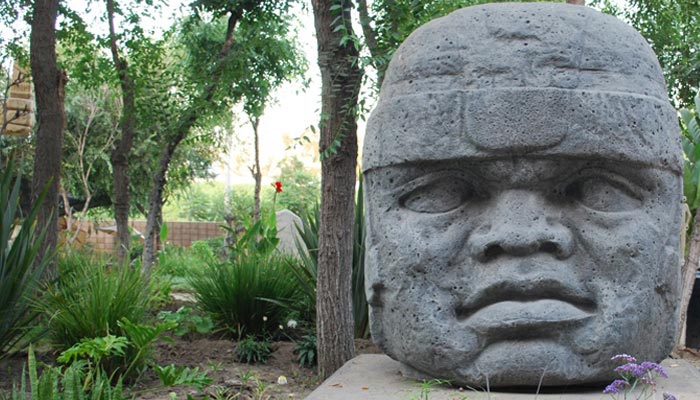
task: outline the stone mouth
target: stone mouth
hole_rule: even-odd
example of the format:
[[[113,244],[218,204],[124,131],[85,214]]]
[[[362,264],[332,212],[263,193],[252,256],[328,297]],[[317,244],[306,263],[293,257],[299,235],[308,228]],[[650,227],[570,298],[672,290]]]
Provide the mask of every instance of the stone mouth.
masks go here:
[[[586,320],[595,315],[597,309],[597,305],[593,298],[578,287],[556,280],[547,279],[531,280],[517,281],[509,280],[496,283],[476,292],[473,296],[458,304],[455,308],[455,315],[458,321],[467,323],[473,327],[488,330],[500,328],[547,326],[576,323]]]
[[[542,299],[531,301],[504,301],[492,304],[477,311],[467,319],[469,326],[480,332],[489,333],[499,331],[517,329],[525,329],[529,330],[528,334],[534,334],[533,330],[565,327],[578,325],[593,317],[595,314],[563,301],[550,299]]]

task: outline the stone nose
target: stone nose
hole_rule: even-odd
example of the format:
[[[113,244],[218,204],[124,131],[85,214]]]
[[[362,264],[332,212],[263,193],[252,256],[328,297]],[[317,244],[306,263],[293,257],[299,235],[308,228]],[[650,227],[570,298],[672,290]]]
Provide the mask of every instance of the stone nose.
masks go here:
[[[544,196],[536,192],[518,189],[501,192],[494,200],[494,204],[486,211],[484,222],[473,231],[468,240],[467,245],[471,256],[482,262],[487,262],[502,255],[521,257],[537,253],[548,253],[559,259],[566,259],[573,253],[574,239],[570,229],[562,224],[560,218],[561,211],[556,209],[556,205],[548,202]]]

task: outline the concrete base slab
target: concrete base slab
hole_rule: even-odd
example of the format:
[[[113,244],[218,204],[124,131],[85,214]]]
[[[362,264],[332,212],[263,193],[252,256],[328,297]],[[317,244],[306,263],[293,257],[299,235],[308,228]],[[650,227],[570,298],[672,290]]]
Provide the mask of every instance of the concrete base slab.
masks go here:
[[[568,392],[565,387],[557,393],[518,393],[493,391],[489,393],[467,390],[460,390],[448,386],[434,385],[429,387],[427,395],[422,392],[421,383],[403,377],[400,372],[400,364],[386,355],[372,354],[365,354],[352,359],[325,381],[313,392],[308,396],[306,400],[445,400],[604,400],[610,400],[612,396],[602,394],[603,388],[591,389],[571,388]],[[667,359],[662,364],[669,374],[669,379],[658,378],[656,395],[648,398],[661,400],[664,392],[672,393],[680,400],[700,400],[700,371],[684,360]],[[625,398],[638,399],[634,395]]]

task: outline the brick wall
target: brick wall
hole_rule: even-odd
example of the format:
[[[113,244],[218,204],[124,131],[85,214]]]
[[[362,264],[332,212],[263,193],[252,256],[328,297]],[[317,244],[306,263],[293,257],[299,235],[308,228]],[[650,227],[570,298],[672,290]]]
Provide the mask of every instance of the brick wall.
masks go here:
[[[223,236],[225,235],[225,231],[220,228],[221,223],[207,222],[172,222],[167,222],[168,230],[167,242],[174,245],[187,247],[194,241]],[[87,239],[86,244],[91,247],[100,252],[113,252],[117,243],[116,230],[115,222],[102,222],[91,227],[90,234]],[[146,221],[130,221],[129,225],[137,232],[145,233]]]

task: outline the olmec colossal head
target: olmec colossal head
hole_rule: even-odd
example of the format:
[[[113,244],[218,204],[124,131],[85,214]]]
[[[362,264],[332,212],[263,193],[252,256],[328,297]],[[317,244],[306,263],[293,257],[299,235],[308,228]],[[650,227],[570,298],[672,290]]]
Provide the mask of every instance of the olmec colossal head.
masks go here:
[[[378,104],[368,124],[363,163],[366,182],[367,246],[366,288],[371,306],[371,332],[379,347],[414,373],[448,379],[458,384],[504,386],[537,384],[544,375],[543,385],[585,384],[610,380],[614,375],[610,357],[625,352],[644,360],[659,361],[670,352],[677,327],[682,162],[676,113],[668,102],[663,77],[655,55],[640,34],[615,18],[581,6],[536,3],[532,4],[493,4],[462,9],[419,28],[396,52],[389,67]]]

